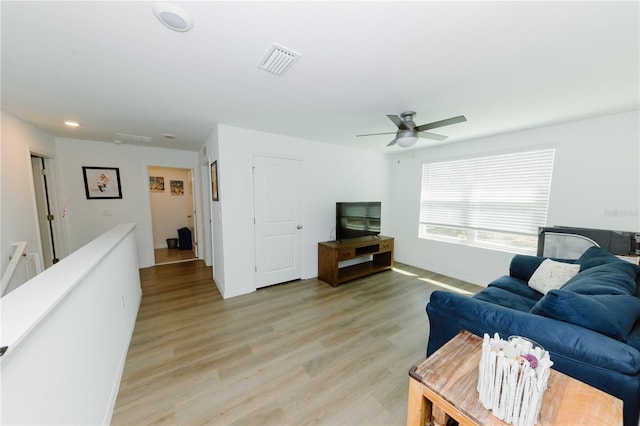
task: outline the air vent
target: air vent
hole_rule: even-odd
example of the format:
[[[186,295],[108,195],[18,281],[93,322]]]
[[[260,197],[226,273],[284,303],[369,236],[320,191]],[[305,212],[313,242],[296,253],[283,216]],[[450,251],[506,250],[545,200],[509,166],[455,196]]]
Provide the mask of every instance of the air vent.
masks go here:
[[[153,143],[153,137],[147,136],[143,136],[126,134],[122,134],[118,133],[117,136],[120,141],[125,142],[138,142]]]
[[[300,56],[300,54],[274,43],[269,48],[264,58],[257,67],[278,76],[282,76]]]

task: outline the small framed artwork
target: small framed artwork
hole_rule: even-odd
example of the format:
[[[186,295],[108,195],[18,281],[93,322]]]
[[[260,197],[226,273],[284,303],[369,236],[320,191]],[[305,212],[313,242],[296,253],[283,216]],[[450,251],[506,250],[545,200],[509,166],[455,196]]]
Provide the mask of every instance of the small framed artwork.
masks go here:
[[[178,196],[183,196],[184,194],[184,182],[181,180],[170,180],[170,185],[171,195]]]
[[[105,167],[98,167],[82,166],[86,197],[88,199],[122,199],[121,183],[120,181],[119,168]]]
[[[217,170],[217,161],[214,161],[211,165],[211,172],[212,194],[212,200],[215,201],[219,201],[219,194]]]
[[[149,176],[149,187],[151,192],[165,192],[164,177]]]

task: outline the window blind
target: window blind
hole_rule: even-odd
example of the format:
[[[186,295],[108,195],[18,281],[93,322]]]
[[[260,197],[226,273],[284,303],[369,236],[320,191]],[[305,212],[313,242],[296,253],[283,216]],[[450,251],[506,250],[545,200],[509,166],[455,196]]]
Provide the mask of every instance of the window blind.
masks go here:
[[[536,235],[538,227],[546,224],[546,220],[552,175],[555,149],[547,149],[533,151],[513,153],[460,160],[423,164],[420,215],[421,224]]]

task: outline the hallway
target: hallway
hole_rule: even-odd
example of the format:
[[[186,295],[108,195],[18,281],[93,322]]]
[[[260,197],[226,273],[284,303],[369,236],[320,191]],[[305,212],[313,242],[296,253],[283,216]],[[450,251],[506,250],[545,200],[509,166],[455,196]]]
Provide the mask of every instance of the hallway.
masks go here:
[[[154,249],[155,263],[157,265],[179,262],[194,260],[197,260],[192,250],[180,250],[176,248],[171,249],[169,248],[160,248]]]

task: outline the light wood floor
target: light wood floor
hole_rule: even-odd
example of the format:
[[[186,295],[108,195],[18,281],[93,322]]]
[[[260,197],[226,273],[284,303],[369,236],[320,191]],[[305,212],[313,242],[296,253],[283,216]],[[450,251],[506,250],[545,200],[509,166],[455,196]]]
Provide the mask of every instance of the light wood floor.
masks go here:
[[[155,265],[167,263],[177,262],[196,259],[192,250],[184,250],[164,248],[154,249]]]
[[[112,425],[182,424],[249,425],[405,425],[409,368],[424,360],[428,333],[428,319],[424,310],[430,293],[442,285],[475,293],[480,287],[397,263],[398,272],[388,271],[334,288],[316,279],[298,281],[265,288],[251,294],[223,300],[211,279],[211,269],[198,261],[158,266],[141,270],[143,296],[112,420]]]

